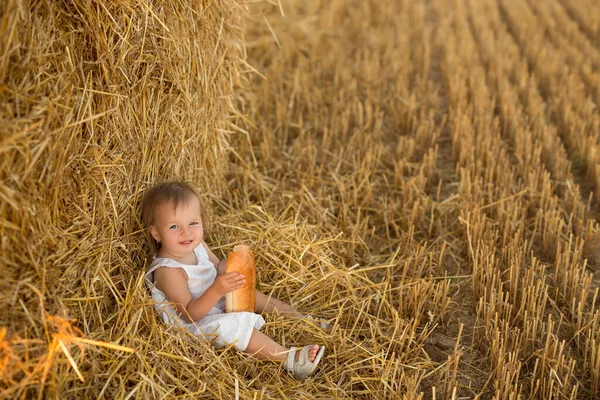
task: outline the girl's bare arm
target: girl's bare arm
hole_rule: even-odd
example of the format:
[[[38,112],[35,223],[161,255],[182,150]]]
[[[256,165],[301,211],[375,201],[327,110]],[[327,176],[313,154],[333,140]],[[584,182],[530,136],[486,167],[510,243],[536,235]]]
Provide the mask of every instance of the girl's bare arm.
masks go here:
[[[156,287],[163,292],[170,303],[173,303],[177,313],[184,321],[189,322],[197,321],[206,316],[224,294],[243,286],[244,280],[243,276],[236,273],[231,273],[217,278],[213,284],[199,297],[194,299],[191,294],[187,283],[188,279],[186,272],[180,268],[160,267],[154,271],[154,278]]]

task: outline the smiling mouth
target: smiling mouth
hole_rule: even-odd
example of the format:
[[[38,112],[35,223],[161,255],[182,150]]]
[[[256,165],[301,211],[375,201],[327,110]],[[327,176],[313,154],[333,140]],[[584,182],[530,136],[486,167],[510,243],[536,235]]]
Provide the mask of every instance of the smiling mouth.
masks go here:
[[[179,243],[185,245],[193,243],[192,242],[192,240],[188,240],[190,241],[184,241]]]

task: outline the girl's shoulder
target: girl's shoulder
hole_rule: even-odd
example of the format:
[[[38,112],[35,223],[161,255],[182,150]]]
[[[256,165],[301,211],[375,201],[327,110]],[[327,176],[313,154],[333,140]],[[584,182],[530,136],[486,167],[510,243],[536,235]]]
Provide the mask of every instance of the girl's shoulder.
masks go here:
[[[182,276],[186,280],[190,279],[188,273],[185,268],[179,267],[178,266],[174,267],[170,267],[162,265],[158,265],[154,271],[154,282],[157,283],[161,278],[166,278],[174,276]]]
[[[171,271],[183,274],[188,280],[189,274],[185,267],[176,261],[172,259],[164,257],[158,257],[154,256],[145,274],[145,278],[146,284],[150,287],[154,286],[160,278],[162,276],[169,275]]]
[[[182,265],[183,264],[173,259],[166,257],[159,257],[155,255],[152,260],[151,265],[150,263],[149,269],[155,269],[162,266],[167,267],[181,267]]]
[[[162,257],[158,257],[154,256],[151,262],[146,271],[146,278],[154,282],[154,277],[156,270],[161,269],[164,267],[171,269],[171,268],[175,269],[176,268],[182,269],[181,265],[174,260],[168,258]]]

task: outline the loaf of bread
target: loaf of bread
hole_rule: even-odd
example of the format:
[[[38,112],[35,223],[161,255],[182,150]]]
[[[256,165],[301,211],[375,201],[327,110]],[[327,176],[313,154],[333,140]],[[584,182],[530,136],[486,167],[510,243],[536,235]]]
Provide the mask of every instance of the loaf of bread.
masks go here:
[[[245,283],[243,287],[226,294],[226,312],[255,312],[256,295],[255,291],[256,283],[256,277],[255,262],[252,253],[248,247],[244,245],[235,246],[233,251],[228,257],[226,265],[226,273],[231,272],[237,272],[245,276]]]

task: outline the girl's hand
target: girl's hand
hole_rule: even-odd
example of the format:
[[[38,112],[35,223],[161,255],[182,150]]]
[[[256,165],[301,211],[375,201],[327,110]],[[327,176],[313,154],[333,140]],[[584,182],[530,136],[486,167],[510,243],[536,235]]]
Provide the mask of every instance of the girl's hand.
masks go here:
[[[220,295],[224,295],[230,292],[240,288],[244,285],[245,281],[245,277],[237,272],[229,272],[217,277],[211,287],[215,289]]]

